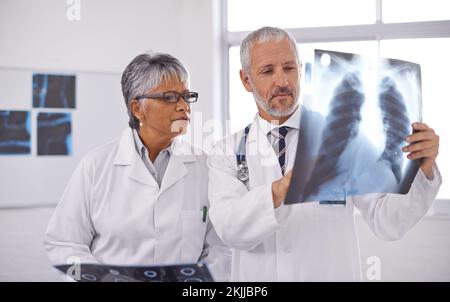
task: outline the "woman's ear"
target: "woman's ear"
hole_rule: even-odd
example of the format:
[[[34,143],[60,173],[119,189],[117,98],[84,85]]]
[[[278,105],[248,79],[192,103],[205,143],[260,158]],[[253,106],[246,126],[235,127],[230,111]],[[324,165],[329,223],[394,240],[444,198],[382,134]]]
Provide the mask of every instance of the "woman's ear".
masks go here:
[[[132,100],[130,103],[130,110],[131,112],[139,121],[143,121],[145,117],[144,116],[142,109],[141,103],[140,102],[136,100]]]

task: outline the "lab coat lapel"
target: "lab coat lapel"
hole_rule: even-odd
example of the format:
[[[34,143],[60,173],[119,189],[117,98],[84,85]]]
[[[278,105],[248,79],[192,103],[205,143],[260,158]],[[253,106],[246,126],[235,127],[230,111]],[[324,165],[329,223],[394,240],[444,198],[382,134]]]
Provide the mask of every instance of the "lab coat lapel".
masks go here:
[[[162,181],[161,188],[159,193],[162,194],[167,190],[173,185],[182,179],[188,174],[188,170],[184,164],[190,162],[195,162],[196,160],[195,156],[192,153],[191,147],[183,143],[182,138],[176,138],[173,143],[174,144],[172,150],[169,162]]]
[[[137,181],[149,186],[154,186],[158,187],[158,184],[148,170],[143,161],[135,151],[136,154],[134,158],[134,161],[131,166],[129,177]]]
[[[274,150],[267,137],[267,133],[262,133],[264,132],[260,127],[256,116],[253,122],[249,134],[248,139],[247,154],[248,152],[247,158],[249,170],[250,188],[252,188],[278,179],[282,176],[277,157]]]
[[[129,166],[129,177],[132,179],[149,186],[154,186],[158,187],[158,185],[152,176],[148,171],[144,163],[135,149],[134,140],[131,128],[127,128],[122,134],[119,144],[116,156],[114,160],[114,165],[125,166]]]

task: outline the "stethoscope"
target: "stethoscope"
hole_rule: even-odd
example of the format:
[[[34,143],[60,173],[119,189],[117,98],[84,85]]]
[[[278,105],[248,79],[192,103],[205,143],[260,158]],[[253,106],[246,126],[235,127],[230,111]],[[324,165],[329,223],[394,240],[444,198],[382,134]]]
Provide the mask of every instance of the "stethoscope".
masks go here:
[[[245,127],[243,135],[239,143],[238,148],[236,155],[237,167],[238,165],[237,177],[241,182],[246,183],[249,179],[249,173],[248,166],[246,160],[246,145],[248,133],[249,133],[251,124],[250,124]],[[318,205],[333,206],[337,205],[340,206],[345,206],[346,202],[345,198],[342,200],[320,200]]]
[[[237,167],[238,165],[237,177],[240,181],[244,183],[248,181],[249,179],[249,175],[248,166],[246,160],[246,146],[247,138],[250,128],[251,124],[250,124],[245,127],[243,135],[241,138],[236,155]]]

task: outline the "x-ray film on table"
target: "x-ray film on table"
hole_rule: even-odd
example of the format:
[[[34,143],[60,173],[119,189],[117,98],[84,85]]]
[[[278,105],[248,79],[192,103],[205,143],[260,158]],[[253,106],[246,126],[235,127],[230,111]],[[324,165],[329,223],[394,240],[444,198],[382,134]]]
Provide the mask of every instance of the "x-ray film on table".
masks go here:
[[[207,266],[202,263],[188,263],[186,264],[181,264],[154,266],[117,266],[101,264],[74,264],[58,265],[54,267],[64,273],[71,281],[88,282],[214,282],[213,278]]]
[[[407,194],[420,165],[420,160],[409,160],[401,148],[407,145],[405,141],[406,136],[412,133],[412,123],[422,120],[421,76],[420,65],[400,60],[377,58],[367,58],[361,55],[321,50],[315,50],[310,91],[311,95],[304,97],[302,107],[300,134],[292,179],[285,202],[287,204],[312,201],[335,204],[344,204],[347,196],[371,193],[392,193]]]

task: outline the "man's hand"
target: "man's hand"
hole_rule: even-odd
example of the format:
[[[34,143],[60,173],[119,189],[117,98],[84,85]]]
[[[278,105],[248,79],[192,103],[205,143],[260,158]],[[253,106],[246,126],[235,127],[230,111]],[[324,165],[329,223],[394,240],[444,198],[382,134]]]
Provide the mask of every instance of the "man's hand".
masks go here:
[[[280,206],[286,195],[288,190],[292,175],[292,170],[291,170],[287,173],[286,173],[283,177],[272,183],[272,193],[274,208],[276,208]]]
[[[417,122],[412,125],[414,130],[418,131],[406,137],[406,141],[410,144],[402,149],[405,152],[409,152],[411,153],[407,156],[410,160],[424,158],[420,166],[421,169],[429,180],[432,176],[432,168],[439,151],[439,137],[432,128],[428,127],[425,123],[421,123]]]

